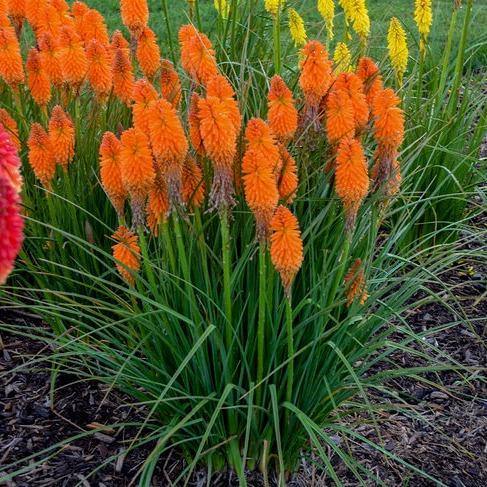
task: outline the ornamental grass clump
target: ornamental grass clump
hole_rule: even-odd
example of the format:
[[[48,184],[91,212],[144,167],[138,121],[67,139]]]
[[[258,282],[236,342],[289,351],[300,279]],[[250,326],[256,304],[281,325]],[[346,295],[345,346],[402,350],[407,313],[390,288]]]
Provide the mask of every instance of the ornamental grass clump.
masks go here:
[[[134,474],[142,486],[149,486],[158,461],[170,448],[178,448],[185,460],[174,485],[184,483],[202,466],[210,472],[232,469],[243,486],[249,471],[259,470],[265,482],[274,477],[281,486],[298,469],[302,458],[318,463],[339,484],[327,450],[336,452],[362,484],[371,474],[352,460],[340,442],[347,437],[364,441],[362,434],[343,426],[337,418],[363,410],[373,413],[365,395],[369,388],[383,388],[385,378],[411,373],[399,367],[378,373],[374,366],[399,348],[418,354],[411,341],[428,348],[427,333],[417,336],[402,326],[402,315],[427,280],[441,275],[453,259],[413,249],[400,259],[395,255],[397,239],[411,228],[407,217],[393,224],[389,218],[401,190],[401,150],[405,129],[403,102],[371,57],[355,58],[352,42],[338,44],[333,57],[320,40],[307,40],[298,21],[292,60],[297,71],[283,69],[278,49],[263,63],[235,62],[243,39],[235,9],[248,11],[248,33],[254,19],[253,2],[215,2],[221,36],[216,42],[198,29],[198,2],[190,3],[194,22],[181,27],[177,35],[181,54],[159,43],[149,25],[149,10],[146,0],[121,1],[121,15],[131,39],[118,30],[109,35],[103,17],[83,3],[30,2],[24,17],[11,14],[16,26],[0,28],[0,55],[10,63],[0,63],[0,75],[5,83],[5,109],[0,109],[0,123],[24,152],[26,237],[18,271],[0,299],[13,307],[28,304],[55,330],[54,369],[104,382],[131,396],[145,416],[139,430],[127,443],[127,453],[149,443],[153,449]],[[359,10],[349,10],[350,2],[341,2],[364,50],[369,24],[365,2],[356,2]],[[277,41],[281,15],[289,13],[286,2],[263,2]],[[15,29],[23,36],[28,23],[37,45],[22,57]],[[332,39],[334,2],[317,2]],[[248,42],[249,53],[265,52],[265,44]],[[406,337],[395,347],[390,336],[399,329]],[[374,449],[397,461],[393,454],[365,438]],[[16,189],[21,182],[17,170],[8,172]],[[10,191],[6,198],[9,210],[19,205]],[[15,226],[15,253],[21,240],[17,217]]]

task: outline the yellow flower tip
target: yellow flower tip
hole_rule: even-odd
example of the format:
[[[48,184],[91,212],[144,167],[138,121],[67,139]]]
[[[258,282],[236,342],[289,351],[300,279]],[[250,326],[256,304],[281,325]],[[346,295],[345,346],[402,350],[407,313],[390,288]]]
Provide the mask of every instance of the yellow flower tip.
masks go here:
[[[432,22],[432,13],[431,0],[415,0],[415,4],[414,19],[417,25],[419,31],[422,36],[425,37],[429,34]]]
[[[367,38],[370,32],[370,20],[365,0],[340,0],[340,4],[344,11],[346,22],[351,25],[353,29],[360,37],[363,41]]]
[[[278,12],[283,8],[285,4],[285,0],[265,0],[265,10],[273,15],[277,15]]]
[[[289,27],[292,38],[296,47],[304,46],[307,40],[307,36],[304,22],[302,18],[299,14],[295,9],[291,8],[289,11]]]
[[[348,72],[351,70],[351,54],[346,44],[342,42],[338,42],[335,49],[333,59],[335,66],[334,72],[337,75],[341,73]]]
[[[317,0],[317,8],[325,23],[329,39],[333,39],[334,35],[334,23],[335,9],[335,5],[333,0]]]
[[[223,19],[227,19],[229,15],[230,9],[230,4],[228,0],[214,0],[214,6],[217,11],[219,14]]]
[[[409,52],[407,42],[406,33],[399,20],[395,17],[393,17],[390,22],[388,33],[388,43],[389,57],[397,78],[399,84],[402,84],[403,76],[406,70],[408,61]]]

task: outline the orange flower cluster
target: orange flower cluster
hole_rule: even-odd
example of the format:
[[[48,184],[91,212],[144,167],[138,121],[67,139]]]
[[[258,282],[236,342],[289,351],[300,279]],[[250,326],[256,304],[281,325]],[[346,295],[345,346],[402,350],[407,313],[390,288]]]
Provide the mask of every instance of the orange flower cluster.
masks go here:
[[[109,96],[112,86],[112,80],[111,59],[109,51],[103,43],[96,39],[93,39],[87,44],[86,51],[88,62],[87,79],[91,86],[97,98],[100,102],[104,102]]]
[[[292,94],[282,78],[276,74],[271,80],[270,90],[268,96],[268,117],[269,125],[276,138],[284,144],[294,137],[297,128],[298,120],[298,114]]]
[[[120,9],[123,23],[129,30],[134,38],[137,39],[148,22],[149,16],[149,10],[146,0],[120,0]]]
[[[163,59],[160,66],[161,70],[160,83],[161,93],[162,97],[168,101],[177,109],[179,108],[182,96],[181,83],[178,74],[170,60]]]
[[[116,261],[116,266],[118,271],[124,280],[130,285],[134,285],[135,281],[135,275],[139,270],[141,257],[140,248],[138,244],[138,237],[124,226],[120,226],[112,237],[117,243],[112,246],[113,256]]]
[[[0,76],[6,83],[14,88],[25,81],[20,48],[20,46],[13,28],[9,26],[0,26]]]
[[[373,60],[367,57],[363,57],[359,60],[356,72],[357,76],[361,79],[364,84],[364,89],[369,107],[372,107],[375,96],[383,89],[383,85],[382,76],[380,75],[379,68]]]
[[[135,81],[131,62],[128,53],[122,49],[117,49],[114,54],[113,61],[113,69],[112,73],[113,77],[113,90],[115,95],[129,107],[132,101],[134,85]]]
[[[66,114],[61,106],[55,106],[52,111],[49,123],[49,135],[54,161],[62,167],[64,171],[66,171],[69,163],[71,162],[74,156],[75,134],[73,123],[68,114]]]
[[[146,25],[141,32],[137,40],[136,57],[145,76],[150,79],[154,78],[160,66],[160,50],[154,32]]]
[[[297,218],[292,213],[290,210],[283,206],[279,206],[274,215],[271,222],[271,227],[272,231],[270,252],[272,261],[274,266],[279,273],[287,296],[290,297],[291,285],[303,262],[303,244]]]
[[[38,105],[45,108],[51,99],[51,86],[49,77],[42,64],[40,54],[38,50],[34,48],[31,48],[27,57],[26,68],[29,88],[33,98]]]
[[[35,175],[46,189],[50,190],[52,186],[51,182],[54,176],[56,169],[56,163],[54,159],[50,138],[48,134],[40,124],[34,123],[31,127],[30,137],[28,141],[29,157],[29,163],[33,170]]]
[[[135,82],[132,94],[133,101],[132,108],[132,119],[134,127],[141,129],[144,133],[149,134],[149,113],[152,102],[156,101],[158,97],[158,93],[151,83],[150,83],[145,79],[140,79]]]

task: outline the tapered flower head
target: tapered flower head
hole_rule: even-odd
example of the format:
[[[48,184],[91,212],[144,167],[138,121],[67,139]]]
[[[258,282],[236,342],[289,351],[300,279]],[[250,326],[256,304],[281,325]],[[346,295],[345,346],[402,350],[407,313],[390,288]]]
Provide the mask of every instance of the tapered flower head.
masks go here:
[[[431,27],[432,21],[432,15],[431,0],[415,0],[415,5],[414,18],[420,34],[420,49],[423,54],[425,49],[425,44]]]
[[[200,166],[196,160],[192,156],[188,154],[184,162],[182,180],[182,195],[183,201],[189,208],[197,208],[201,206],[204,200],[206,190],[202,171]]]
[[[58,105],[53,108],[50,120],[49,121],[49,135],[53,154],[55,162],[61,166],[66,171],[69,163],[71,162],[74,156],[75,136],[75,131],[73,123],[69,115],[65,112],[61,106]]]
[[[367,164],[361,143],[357,140],[350,137],[343,138],[338,147],[336,159],[335,180],[335,191],[342,201],[345,210],[346,218],[346,227],[350,232],[354,227],[358,210],[369,189],[369,181]]]
[[[372,110],[374,121],[374,134],[378,142],[383,146],[389,147],[396,150],[402,143],[404,136],[404,114],[402,110],[399,106],[401,101],[392,89],[388,88],[381,91],[374,99]]]
[[[214,6],[215,8],[222,18],[227,19],[229,14],[230,8],[230,1],[232,0],[214,0]]]
[[[351,63],[351,54],[346,44],[342,42],[338,42],[335,49],[333,59],[335,66],[334,70],[335,74],[338,74],[350,71]]]
[[[302,46],[306,43],[307,37],[304,21],[297,11],[292,8],[289,11],[289,26],[291,37],[296,47]]]
[[[88,44],[86,50],[88,61],[88,65],[87,78],[98,100],[102,102],[106,100],[110,93],[112,86],[112,77],[111,60],[107,46],[96,39],[92,39]]]
[[[272,231],[270,252],[272,262],[275,268],[280,275],[286,294],[290,297],[291,285],[303,262],[303,244],[299,227],[299,223],[297,219],[290,210],[283,206],[279,206],[274,215],[271,222],[271,227]]]
[[[134,127],[138,128],[148,135],[149,135],[149,109],[153,102],[157,101],[158,94],[153,85],[146,79],[142,78],[135,82],[132,97],[134,102],[132,106],[133,122]]]
[[[40,124],[34,123],[31,128],[30,136],[28,142],[29,156],[29,163],[33,170],[35,175],[46,189],[51,189],[51,183],[55,173],[56,166],[49,136],[48,134]]]
[[[20,37],[20,33],[24,22],[26,18],[26,0],[7,0],[8,13],[16,30],[17,37]]]
[[[19,151],[21,147],[18,128],[17,123],[10,115],[6,109],[0,108],[0,126],[5,130],[9,137],[11,142],[17,151]]]
[[[38,45],[40,53],[41,62],[50,80],[55,86],[60,87],[63,82],[63,73],[61,63],[59,42],[48,32],[43,32],[38,38]]]
[[[235,98],[235,93],[230,83],[226,77],[220,74],[217,74],[207,82],[207,97],[215,97],[219,99],[222,104],[224,110],[232,122],[236,133],[238,135],[241,129],[242,119],[238,104]]]
[[[17,149],[12,141],[12,137],[7,128],[5,128],[1,121],[1,115],[0,117],[0,179],[3,179],[10,183],[13,188],[16,192],[20,192],[22,185],[22,177],[20,173],[21,164]]]
[[[407,68],[408,59],[409,53],[407,43],[406,33],[399,20],[395,17],[393,17],[390,23],[388,33],[388,43],[389,57],[397,78],[399,84],[402,84],[403,76]]]
[[[24,82],[24,73],[20,49],[20,46],[14,31],[11,27],[0,27],[0,77],[10,86],[15,87]]]
[[[244,185],[246,202],[256,218],[257,236],[259,240],[264,241],[269,237],[270,222],[278,203],[279,197],[275,169],[276,163],[272,161],[276,153],[280,163],[278,150],[274,143],[267,126],[262,119],[251,119],[246,130],[247,149],[242,162],[242,177]]]
[[[265,9],[270,13],[274,15],[278,15],[277,14],[285,5],[285,0],[265,0]]]
[[[15,259],[21,249],[23,238],[23,220],[20,214],[20,199],[18,194],[7,179],[0,175],[0,228],[2,229],[0,233],[0,285],[4,284],[8,276],[13,269]]]
[[[182,97],[181,84],[178,73],[176,71],[171,61],[164,59],[161,62],[160,67],[161,71],[160,80],[161,95],[177,109],[179,107]]]
[[[117,243],[112,246],[113,256],[116,261],[116,268],[124,280],[130,285],[134,285],[135,281],[135,275],[139,270],[141,257],[140,248],[138,244],[138,237],[124,226],[120,226],[112,237]]]
[[[282,162],[282,168],[278,180],[279,199],[285,204],[289,204],[293,202],[298,188],[298,178],[296,161],[284,146],[281,145],[279,149]]]
[[[329,142],[334,144],[338,142],[343,138],[354,134],[355,126],[354,109],[349,95],[344,90],[332,90],[327,97],[326,108],[326,130]]]
[[[371,110],[375,96],[383,89],[383,84],[382,77],[376,64],[373,60],[367,57],[362,57],[359,61],[356,72],[357,76],[361,79],[364,85],[364,89],[369,107]]]
[[[154,32],[146,25],[141,32],[138,38],[136,52],[136,57],[145,76],[150,79],[154,77],[159,69],[160,65],[160,50]]]
[[[333,29],[334,25],[335,7],[334,0],[318,0],[317,6],[318,10],[325,22],[326,27],[328,36],[329,39],[333,39],[334,35]]]
[[[187,71],[194,80],[199,83],[205,84],[218,73],[215,54],[212,44],[206,35],[200,32],[191,25],[187,25],[180,28],[179,36],[181,47],[181,60],[183,68]]]
[[[32,97],[37,104],[44,107],[48,104],[51,98],[51,86],[49,77],[42,64],[42,59],[38,50],[34,48],[31,48],[27,58],[26,67],[29,89]]]
[[[153,165],[153,161],[148,138],[140,129],[133,128],[125,131],[121,137],[120,167],[123,185],[127,190],[130,195],[133,215],[133,224],[135,228],[144,224],[144,208],[146,199],[155,179],[155,173]]]
[[[130,105],[132,100],[134,85],[134,78],[132,66],[128,55],[123,49],[117,49],[114,54],[112,75],[113,77],[113,91],[118,98],[127,105]]]
[[[276,74],[271,80],[271,84],[268,99],[268,117],[269,125],[273,133],[280,141],[285,142],[293,138],[297,128],[298,120],[298,114],[292,94],[282,78]]]
[[[103,16],[95,9],[88,9],[88,11],[83,15],[77,31],[86,47],[92,40],[96,40],[105,46],[109,44],[109,39],[108,30]]]
[[[127,56],[131,55],[130,54],[130,46],[129,42],[125,38],[120,30],[115,30],[112,35],[110,45],[112,52],[113,57],[115,53],[118,49],[122,49]]]
[[[127,192],[123,183],[121,174],[120,161],[121,143],[112,132],[106,132],[103,136],[99,151],[100,161],[100,176],[103,187],[116,211],[120,219],[124,214],[124,206],[127,196]]]
[[[324,47],[319,41],[309,41],[301,52],[301,57],[300,68],[301,72],[299,82],[301,88],[305,96],[306,102],[310,107],[318,108],[322,98],[330,88],[332,81],[332,64]]]
[[[60,37],[60,60],[64,81],[74,87],[79,87],[84,80],[88,69],[88,61],[80,38],[73,27],[66,25],[62,27]]]
[[[159,226],[167,220],[170,212],[170,205],[168,192],[166,184],[163,178],[160,174],[156,174],[155,182],[149,193],[146,210],[147,214],[147,225],[152,233],[157,236],[159,232]]]
[[[344,10],[346,21],[351,24],[353,29],[360,37],[364,41],[368,37],[370,30],[370,20],[365,0],[340,0],[340,4]]]
[[[361,259],[356,259],[351,266],[345,277],[347,304],[350,308],[354,301],[358,300],[360,304],[364,304],[368,297],[366,285],[365,275]]]
[[[46,29],[47,25],[47,20],[48,0],[26,0],[26,4],[25,13],[27,19],[32,28],[36,34],[40,31]]]
[[[354,73],[350,72],[348,73],[343,73],[339,74],[333,86],[333,90],[342,91],[347,94],[350,99],[352,105],[356,132],[359,133],[365,128],[369,118],[369,108],[365,94],[362,80]]]
[[[148,22],[149,16],[149,11],[147,3],[147,0],[120,0],[120,10],[123,23],[129,30],[133,36],[138,37]]]

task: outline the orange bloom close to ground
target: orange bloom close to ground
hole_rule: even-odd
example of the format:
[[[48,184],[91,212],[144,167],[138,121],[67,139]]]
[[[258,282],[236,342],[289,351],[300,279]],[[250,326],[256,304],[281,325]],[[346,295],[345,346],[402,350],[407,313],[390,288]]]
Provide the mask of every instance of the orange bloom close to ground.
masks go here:
[[[159,69],[160,65],[160,58],[161,56],[160,51],[155,34],[148,26],[145,26],[141,32],[138,38],[136,52],[136,57],[145,76],[150,79],[154,77]]]
[[[149,192],[153,185],[155,178],[155,174],[148,137],[140,130],[136,128],[132,128],[123,132],[121,138],[120,167],[123,184],[130,195],[132,208],[133,226],[136,228],[144,224],[144,211],[145,201]]]
[[[160,65],[161,70],[160,81],[161,95],[174,106],[174,108],[178,109],[182,98],[181,83],[178,75],[171,61],[163,59]]]
[[[186,25],[181,27],[179,34],[179,38],[181,46],[181,62],[183,67],[197,83],[205,84],[218,73],[218,68],[216,62],[215,52],[211,42],[206,35],[200,32],[191,25]]]
[[[114,55],[112,76],[113,74],[113,90],[116,96],[127,105],[130,105],[132,100],[134,85],[134,78],[132,66],[130,59],[124,50],[120,49],[117,49]]]
[[[0,27],[0,77],[10,86],[15,87],[23,83],[25,79],[20,49],[20,46],[14,31],[11,27]]]
[[[112,132],[106,132],[103,136],[99,151],[100,159],[100,176],[101,182],[112,204],[116,211],[119,218],[124,217],[124,207],[127,196],[127,192],[123,183],[121,174],[120,163],[121,142],[117,138]]]
[[[28,145],[29,153],[28,158],[35,175],[46,189],[50,190],[52,185],[52,180],[55,174],[56,166],[49,136],[48,134],[40,124],[34,123],[31,127],[30,138],[29,136]]]
[[[268,96],[268,117],[269,125],[273,133],[281,142],[285,143],[294,137],[298,123],[298,114],[292,94],[284,81],[279,75],[275,75],[271,80],[270,90]]]
[[[124,280],[130,285],[134,285],[135,281],[135,275],[139,270],[141,257],[140,248],[138,244],[138,237],[132,232],[124,226],[120,226],[112,237],[117,243],[112,246],[113,256],[116,261],[116,268]]]
[[[26,67],[29,89],[32,97],[36,103],[42,107],[46,107],[51,98],[51,86],[49,77],[43,66],[40,54],[38,50],[32,47],[29,51],[26,63]]]
[[[120,0],[120,10],[123,23],[129,30],[133,36],[138,37],[148,22],[149,16],[149,9],[147,4],[147,0]]]
[[[142,78],[135,82],[132,94],[133,103],[132,108],[133,126],[140,129],[148,135],[149,133],[149,110],[152,103],[157,100],[158,94],[153,85],[146,79]]]
[[[49,122],[49,135],[51,143],[52,151],[55,162],[61,166],[65,172],[68,167],[74,156],[75,136],[75,130],[71,119],[61,106],[58,105],[53,108]]]
[[[291,285],[303,262],[303,244],[299,227],[299,223],[297,219],[290,210],[283,206],[279,206],[276,211],[272,219],[271,224],[272,233],[270,251],[272,263],[277,271],[280,275],[287,296],[290,297]]]
[[[96,39],[92,39],[88,44],[86,50],[88,61],[88,65],[87,78],[99,102],[104,102],[108,97],[112,87],[112,79],[111,60],[107,46]]]
[[[347,306],[351,306],[355,300],[359,300],[359,304],[364,304],[368,297],[366,285],[365,275],[361,259],[356,259],[351,266],[344,279],[347,289],[346,293],[347,301]]]
[[[348,137],[342,140],[339,145],[337,150],[335,176],[335,191],[342,201],[345,210],[346,218],[346,227],[350,232],[354,227],[358,210],[369,189],[369,184],[368,169],[363,149],[361,144],[358,140]]]

